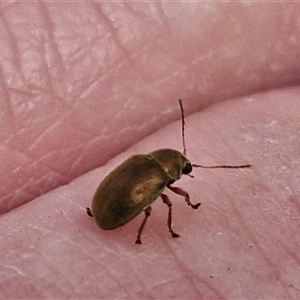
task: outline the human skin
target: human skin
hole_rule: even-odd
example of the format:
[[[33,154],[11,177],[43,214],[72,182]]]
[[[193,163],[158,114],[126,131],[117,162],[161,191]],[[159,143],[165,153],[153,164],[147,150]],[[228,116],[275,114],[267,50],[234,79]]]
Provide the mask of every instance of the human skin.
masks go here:
[[[299,238],[300,189],[299,180],[299,106],[300,52],[299,24],[300,8],[299,3],[105,3],[1,3],[2,22],[1,29],[1,131],[0,248],[0,299],[28,298],[90,298],[267,299],[298,299],[300,295]],[[142,236],[142,245],[134,245],[142,214],[123,227],[112,231],[101,230],[85,211],[99,182],[114,168],[131,155],[166,147],[182,150],[179,98],[183,100],[186,117],[186,134],[187,157],[194,163],[210,165],[251,163],[251,170],[193,170],[194,178],[184,177],[174,184],[189,192],[192,202],[203,202],[199,209],[193,211],[180,196],[167,192],[173,204],[173,229],[182,236],[173,240],[166,227],[167,208],[159,198],[152,206],[153,210]]]

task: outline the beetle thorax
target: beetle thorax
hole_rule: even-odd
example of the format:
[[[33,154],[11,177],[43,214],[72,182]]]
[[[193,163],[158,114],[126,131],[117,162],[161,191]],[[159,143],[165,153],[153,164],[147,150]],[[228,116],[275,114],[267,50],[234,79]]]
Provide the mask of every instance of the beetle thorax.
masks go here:
[[[158,162],[164,170],[172,182],[173,181],[177,180],[181,177],[183,168],[189,161],[183,154],[176,150],[170,149],[161,149],[153,152],[149,153],[149,157],[150,156]]]

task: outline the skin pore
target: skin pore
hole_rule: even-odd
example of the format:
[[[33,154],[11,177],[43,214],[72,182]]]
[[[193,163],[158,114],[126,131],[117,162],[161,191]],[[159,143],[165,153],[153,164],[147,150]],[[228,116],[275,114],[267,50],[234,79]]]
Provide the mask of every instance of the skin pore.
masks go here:
[[[300,200],[298,144],[300,111],[299,100],[300,43],[299,24],[300,5],[296,3],[48,3],[1,3],[2,21],[1,58],[1,147],[0,170],[2,185],[0,189],[1,258],[0,298],[181,298],[228,299],[232,298],[295,299],[299,296],[299,224]],[[183,99],[186,117],[186,136],[187,156],[192,163],[209,165],[252,163],[252,170],[193,170],[194,179],[185,176],[175,184],[189,193],[193,202],[203,203],[198,210],[192,211],[181,196],[167,192],[173,204],[173,225],[180,238],[172,240],[167,229],[167,208],[159,198],[155,203],[143,234],[143,243],[140,248],[134,242],[142,214],[120,229],[108,232],[101,230],[85,212],[100,181],[114,168],[129,156],[167,147],[182,151],[179,98]]]

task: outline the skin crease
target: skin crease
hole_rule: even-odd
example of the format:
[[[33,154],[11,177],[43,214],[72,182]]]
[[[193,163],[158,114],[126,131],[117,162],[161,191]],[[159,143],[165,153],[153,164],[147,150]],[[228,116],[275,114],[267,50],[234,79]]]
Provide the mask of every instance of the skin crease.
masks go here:
[[[1,4],[2,25],[1,70],[1,190],[0,298],[8,299],[23,298],[124,298],[283,299],[298,299],[300,295],[299,238],[300,189],[299,182],[299,80],[300,52],[299,25],[300,7],[298,3],[234,3],[94,4],[37,2]],[[119,230],[103,232],[84,211],[101,179],[130,155],[167,147],[182,151],[180,116],[178,98],[182,98],[185,107],[187,156],[193,163],[213,165],[251,163],[252,170],[193,170],[194,179],[186,177],[174,184],[189,192],[193,202],[203,202],[198,211],[192,211],[180,196],[168,192],[174,211],[174,230],[182,236],[175,240],[170,237],[166,227],[167,207],[157,200],[142,237],[142,246],[134,245],[137,229],[142,219],[142,215]]]

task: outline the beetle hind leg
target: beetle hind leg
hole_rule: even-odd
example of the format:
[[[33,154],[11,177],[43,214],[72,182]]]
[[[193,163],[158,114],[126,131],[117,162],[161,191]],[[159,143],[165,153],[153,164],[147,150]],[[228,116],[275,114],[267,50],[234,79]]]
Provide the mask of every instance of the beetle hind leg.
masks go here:
[[[161,197],[163,201],[168,207],[169,208],[167,224],[172,237],[175,238],[176,238],[180,237],[180,235],[174,232],[172,228],[172,203],[166,194],[161,194]]]
[[[145,215],[143,220],[138,230],[138,234],[136,239],[135,244],[142,244],[141,239],[141,234],[145,226],[147,220],[151,213],[152,208],[150,207],[152,206],[147,206],[144,210]]]
[[[88,216],[93,217],[93,215],[90,208],[88,207],[86,207],[86,211]]]

